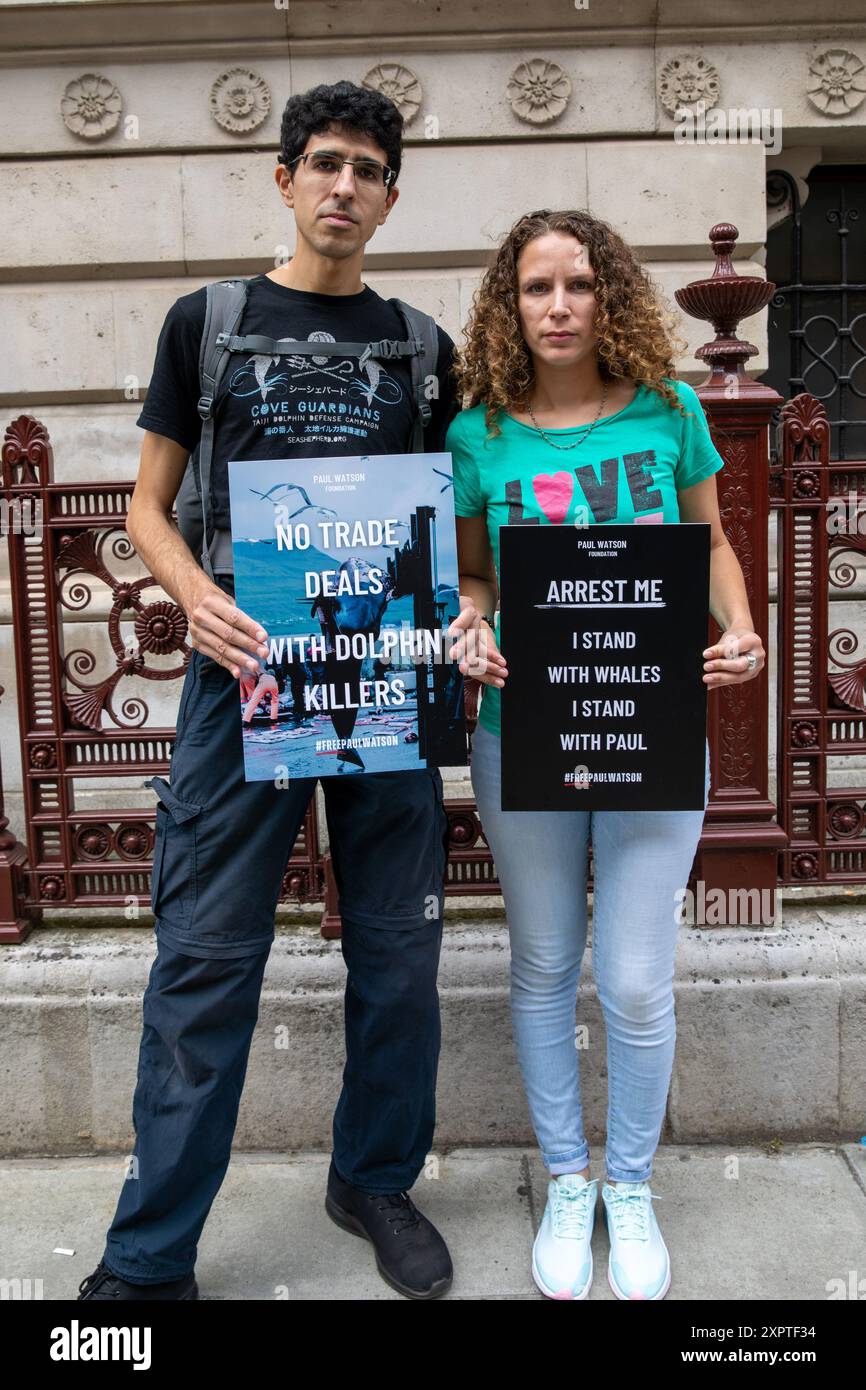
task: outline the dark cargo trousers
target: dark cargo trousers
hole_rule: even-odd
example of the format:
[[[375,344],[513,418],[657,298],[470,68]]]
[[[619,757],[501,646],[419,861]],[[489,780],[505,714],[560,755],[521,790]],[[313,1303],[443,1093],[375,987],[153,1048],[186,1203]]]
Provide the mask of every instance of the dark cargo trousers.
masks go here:
[[[170,784],[159,776],[150,782],[158,794],[152,893],[158,947],[143,1000],[143,1025],[133,1106],[136,1142],[103,1254],[109,1269],[133,1282],[159,1282],[180,1277],[194,1268],[200,1232],[227,1169],[285,865],[316,784],[311,778],[285,786],[244,781],[238,684],[228,671],[194,650],[180,699]],[[343,1084],[333,1123],[333,1158],[343,1179],[373,1193],[409,1189],[418,1177],[433,1138],[440,1029],[437,986],[447,845],[447,821],[438,769],[324,778],[323,782],[331,850],[342,918],[342,951],[347,969]]]

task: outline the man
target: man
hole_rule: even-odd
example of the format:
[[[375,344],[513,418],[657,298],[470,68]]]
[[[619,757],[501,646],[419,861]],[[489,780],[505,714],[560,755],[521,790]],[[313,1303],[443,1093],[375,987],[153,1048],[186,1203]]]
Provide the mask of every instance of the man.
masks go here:
[[[199,1235],[227,1168],[284,868],[316,781],[293,781],[288,788],[244,780],[238,679],[257,672],[267,651],[264,628],[234,606],[231,575],[208,578],[170,520],[172,504],[200,433],[198,359],[205,307],[205,289],[178,298],[164,322],[148,397],[137,423],[146,430],[127,530],[148,568],[187,615],[193,650],[180,702],[170,784],[160,777],[152,888],[158,947],[143,1002],[144,1024],[133,1110],[137,1144],[99,1266],[80,1286],[81,1299],[197,1299],[194,1269]],[[335,1117],[325,1209],[342,1228],[371,1240],[381,1276],[407,1297],[432,1298],[449,1288],[453,1269],[444,1239],[408,1197],[433,1139],[440,1031],[437,982],[448,825],[438,768],[365,775],[348,771],[323,780],[347,971],[345,1010],[347,1058]],[[396,310],[360,280],[365,245],[397,201],[403,118],[383,95],[342,82],[290,98],[283,113],[276,183],[297,224],[297,250],[291,262],[251,279],[242,332],[270,337],[348,343],[407,338]],[[407,450],[414,418],[409,365],[400,358],[365,376],[355,430],[345,430],[346,406],[360,375],[358,358],[290,356],[234,358],[217,422],[212,466],[213,526],[229,528],[227,461],[232,458],[393,453]],[[439,328],[438,393],[424,447],[439,451],[457,405],[449,378],[454,344]],[[469,604],[451,631],[477,626],[477,615]]]

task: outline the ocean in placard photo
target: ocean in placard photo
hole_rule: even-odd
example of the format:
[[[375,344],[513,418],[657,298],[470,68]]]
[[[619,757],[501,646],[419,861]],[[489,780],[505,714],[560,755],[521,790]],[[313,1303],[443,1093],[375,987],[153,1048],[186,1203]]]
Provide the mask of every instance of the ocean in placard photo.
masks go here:
[[[305,577],[307,573],[334,570],[355,550],[330,555],[312,546],[303,550],[278,549],[274,538],[259,540],[235,541],[233,546],[236,576],[235,585],[239,606],[264,627],[270,637],[305,634],[321,635],[318,622],[311,614],[313,599],[306,596]],[[412,624],[413,608],[411,595],[388,604],[386,612],[387,621],[399,626],[404,619]],[[383,569],[390,551],[383,549],[376,554],[365,548],[363,557]],[[246,608],[241,592],[256,609]]]

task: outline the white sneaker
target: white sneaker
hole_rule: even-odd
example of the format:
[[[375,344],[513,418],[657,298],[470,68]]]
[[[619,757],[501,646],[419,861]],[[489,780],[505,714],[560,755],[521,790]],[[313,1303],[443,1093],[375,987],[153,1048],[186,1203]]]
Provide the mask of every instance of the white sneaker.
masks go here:
[[[670,1257],[653,1211],[652,1202],[658,1199],[651,1191],[648,1181],[611,1184],[606,1182],[602,1188],[602,1197],[610,1244],[608,1279],[615,1296],[624,1300],[661,1300],[667,1292],[671,1281]]]
[[[549,1181],[546,1209],[533,1246],[532,1275],[537,1287],[549,1298],[561,1300],[580,1300],[586,1298],[592,1281],[593,1267],[591,1244],[597,1201],[598,1179],[588,1180],[576,1173],[567,1173]]]

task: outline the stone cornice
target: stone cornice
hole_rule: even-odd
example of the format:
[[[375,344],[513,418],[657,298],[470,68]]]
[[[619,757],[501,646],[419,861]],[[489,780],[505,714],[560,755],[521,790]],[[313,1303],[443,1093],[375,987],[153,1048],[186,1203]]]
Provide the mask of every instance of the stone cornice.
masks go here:
[[[374,5],[355,0],[289,0],[287,5],[246,0],[149,0],[105,3],[101,0],[81,0],[77,3],[0,4],[0,65],[90,62],[99,57],[132,63],[195,58],[252,58],[367,52],[390,56],[404,50],[435,51],[584,47],[668,43],[777,42],[782,35],[788,41],[862,40],[866,33],[860,0],[793,0],[777,1],[774,14],[748,0],[730,0],[716,8],[701,0],[594,0],[586,10],[573,9],[573,22],[563,23],[569,9],[567,0],[536,0],[530,8],[521,0],[379,0]]]

